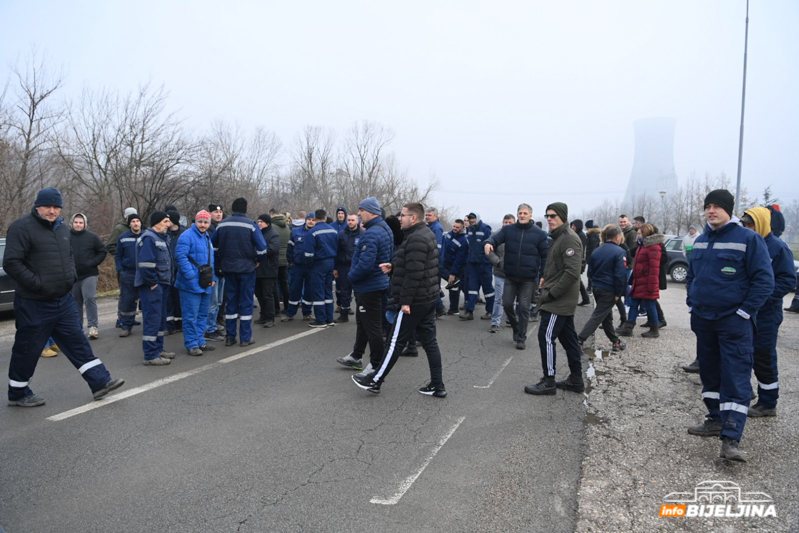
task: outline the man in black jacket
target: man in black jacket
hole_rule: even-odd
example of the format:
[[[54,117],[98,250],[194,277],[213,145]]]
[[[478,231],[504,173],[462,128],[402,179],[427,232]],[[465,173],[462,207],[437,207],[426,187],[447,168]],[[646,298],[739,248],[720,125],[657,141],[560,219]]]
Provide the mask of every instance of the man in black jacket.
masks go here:
[[[79,312],[81,328],[83,324],[83,311],[85,303],[87,320],[89,328],[88,339],[97,339],[99,335],[98,326],[99,326],[96,300],[97,296],[97,284],[99,276],[98,267],[106,257],[107,253],[105,246],[97,235],[87,230],[87,216],[81,212],[72,216],[72,228],[70,232],[70,242],[72,247],[75,264],[77,279],[71,291],[75,299]]]
[[[375,394],[379,393],[382,382],[391,370],[400,354],[401,348],[411,342],[415,342],[416,334],[427,355],[431,376],[431,382],[418,390],[423,394],[443,398],[448,394],[443,384],[441,357],[436,337],[436,302],[440,291],[438,245],[435,235],[424,223],[424,209],[421,203],[408,203],[403,208],[400,216],[404,237],[391,262],[379,265],[385,274],[393,271],[391,283],[394,303],[398,308],[395,320],[389,332],[389,346],[383,358],[374,371],[352,376],[353,381],[360,387]]]
[[[60,215],[63,204],[60,192],[54,188],[45,188],[38,193],[32,212],[15,221],[8,229],[3,268],[18,284],[14,305],[17,329],[9,366],[8,404],[12,406],[31,407],[43,405],[46,401],[33,393],[29,386],[42,350],[51,336],[88,383],[96,400],[125,384],[123,379],[112,379],[104,364],[95,357],[78,319],[78,310],[70,290],[76,279],[75,267],[70,244],[69,231]]]
[[[277,284],[279,267],[280,245],[280,236],[272,226],[271,215],[263,214],[258,217],[257,222],[266,243],[266,256],[261,258],[256,269],[256,275],[255,294],[259,302],[260,316],[254,323],[261,324],[266,328],[272,328],[275,324],[275,291]]]

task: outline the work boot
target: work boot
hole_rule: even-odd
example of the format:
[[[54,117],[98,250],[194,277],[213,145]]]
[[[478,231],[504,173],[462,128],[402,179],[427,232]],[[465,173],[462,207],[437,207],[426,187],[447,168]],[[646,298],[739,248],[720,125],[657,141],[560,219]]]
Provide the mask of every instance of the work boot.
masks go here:
[[[175,352],[171,352],[163,351],[160,353],[160,357],[168,359],[173,359],[176,357],[176,353]]]
[[[305,321],[311,321],[313,319],[312,315],[303,315],[302,320]]]
[[[729,460],[739,462],[746,462],[746,459],[739,447],[739,441],[726,437],[722,437],[722,445],[720,455],[720,457]]]
[[[687,373],[699,373],[699,365],[698,358],[688,365],[682,366],[682,369]]]
[[[756,403],[756,404],[748,408],[748,417],[774,417],[777,415],[776,411],[776,407],[768,407],[760,403]]]
[[[719,419],[706,418],[701,425],[688,427],[688,433],[697,436],[707,437],[720,436],[722,429],[722,425]]]
[[[225,339],[226,338],[217,331],[213,332],[204,334],[204,338],[208,340],[218,342],[216,341],[221,341]]]
[[[104,387],[97,391],[93,393],[93,399],[98,400],[105,396],[109,393],[115,390],[124,385],[125,381],[122,379],[114,379],[107,382]]]
[[[585,299],[578,303],[578,306],[586,306],[591,304],[591,303],[590,299]]]
[[[195,347],[187,351],[187,354],[191,356],[202,356],[203,354],[202,350],[198,347]]]
[[[401,352],[401,356],[413,357],[417,357],[419,354],[417,348],[414,346],[407,345],[409,346],[405,346]]]
[[[264,328],[271,328],[275,326],[275,320],[273,319],[268,319],[263,325]]]
[[[119,337],[127,337],[131,335],[131,330],[129,329],[122,329],[122,330],[119,335]]]
[[[472,311],[465,310],[465,311],[458,316],[462,320],[472,320],[474,319]]]
[[[267,319],[264,317],[258,319],[253,321],[253,324],[261,325],[265,323]]]
[[[568,390],[575,392],[580,393],[584,392],[585,388],[582,376],[578,375],[570,374],[566,380],[558,381],[556,383],[556,388]]]
[[[536,395],[556,395],[556,385],[554,377],[543,377],[537,384],[525,386],[524,391],[529,394]]]
[[[486,312],[482,317],[481,315],[481,320],[491,320],[492,318],[492,313],[490,312]]]
[[[349,315],[342,313],[336,320],[335,318],[335,323],[342,323],[349,322]]]
[[[450,309],[450,310],[445,313],[449,316],[458,315],[458,312],[459,311]]]
[[[251,339],[252,340],[244,341],[240,342],[239,346],[244,347],[251,345],[255,343],[255,341]]]
[[[99,331],[97,327],[93,326],[89,328],[89,331],[88,338],[92,340],[98,339],[99,335]]]
[[[50,357],[54,357],[58,355],[58,352],[49,347],[47,347],[42,351],[41,356],[42,357],[48,358]]]
[[[658,328],[660,329],[664,329],[663,328],[667,327],[667,322],[664,320],[663,320],[658,324]]]
[[[162,366],[171,364],[171,360],[166,358],[159,357],[151,360],[146,360],[142,363],[146,366]]]
[[[343,357],[340,357],[335,360],[342,365],[356,370],[360,370],[363,368],[362,363],[362,359],[356,359],[351,353]]]
[[[525,341],[520,339],[519,338],[516,342],[516,349],[519,350],[524,350],[525,348]]]
[[[213,351],[215,350],[215,346],[209,344],[205,344],[201,346],[199,346],[199,348],[203,353],[207,351]]]
[[[648,338],[658,338],[659,336],[659,329],[657,325],[652,325],[649,330],[641,334],[641,337]]]
[[[633,336],[633,331],[635,326],[635,322],[625,321],[620,327],[616,329],[615,333],[620,336],[625,336],[629,337]]]
[[[43,398],[32,393],[17,400],[8,400],[8,406],[30,407],[34,407],[43,405],[46,403]]]
[[[499,331],[499,326],[497,325],[491,325],[489,329],[490,334],[491,333],[495,333]]]
[[[294,320],[294,317],[286,315],[281,318],[281,322],[286,322]]]
[[[225,346],[227,347],[234,346],[236,345],[236,341],[235,337],[231,338],[230,337],[226,337],[225,342]]]

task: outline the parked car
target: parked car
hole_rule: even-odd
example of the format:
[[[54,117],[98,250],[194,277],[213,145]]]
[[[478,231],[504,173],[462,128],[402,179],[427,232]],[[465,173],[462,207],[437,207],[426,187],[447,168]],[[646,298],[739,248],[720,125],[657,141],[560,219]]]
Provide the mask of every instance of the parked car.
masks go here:
[[[668,256],[667,272],[673,281],[683,283],[686,281],[688,269],[688,262],[682,250],[682,237],[675,237],[668,240],[665,244]]]
[[[14,299],[16,286],[16,282],[11,277],[7,275],[2,266],[6,244],[6,238],[0,238],[0,311],[5,311],[12,310],[14,305]]]

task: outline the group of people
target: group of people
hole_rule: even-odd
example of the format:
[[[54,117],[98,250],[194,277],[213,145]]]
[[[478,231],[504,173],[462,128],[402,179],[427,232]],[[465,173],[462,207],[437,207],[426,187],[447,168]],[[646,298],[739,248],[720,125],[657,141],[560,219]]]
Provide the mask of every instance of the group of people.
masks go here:
[[[40,190],[32,210],[9,227],[3,268],[19,284],[15,297],[17,331],[9,369],[9,405],[38,406],[45,402],[28,387],[42,349],[54,341],[78,369],[97,399],[122,385],[93,354],[82,328],[82,307],[86,307],[90,338],[97,338],[96,292],[98,267],[108,252],[114,255],[120,289],[118,325],[122,337],[130,336],[141,303],[144,365],[166,366],[176,354],[164,350],[164,336],[170,331],[182,331],[187,354],[197,356],[215,348],[207,342],[224,340],[226,346],[252,345],[252,322],[270,329],[281,312],[283,322],[294,320],[299,310],[312,328],[327,328],[356,317],[353,351],[336,361],[359,372],[351,377],[358,387],[377,394],[400,355],[417,355],[415,344],[420,343],[428,358],[431,381],[418,392],[440,398],[446,397],[435,319],[447,313],[471,321],[482,289],[491,333],[498,332],[504,315],[517,350],[526,348],[528,323],[537,315],[542,378],[524,390],[532,395],[553,395],[557,389],[584,392],[581,361],[584,344],[600,325],[617,353],[627,346],[619,337],[632,335],[639,313],[647,314],[645,338],[657,337],[666,323],[658,298],[665,284],[665,237],[642,217],[619,216],[618,223],[599,228],[579,220],[569,222],[567,205],[558,201],[547,206],[544,216],[548,232],[533,220],[532,208],[523,202],[496,233],[474,212],[454,221],[451,232],[444,232],[436,210],[408,202],[397,216],[386,216],[376,197],[364,198],[353,215],[340,206],[332,219],[323,209],[291,215],[272,211],[253,220],[247,217],[247,200],[237,198],[228,217],[219,203],[195,214],[189,226],[173,206],[150,214],[148,229],[132,207],[104,245],[87,230],[87,216],[77,213],[69,230],[61,216],[62,198],[54,187]],[[686,370],[699,372],[708,413],[704,423],[688,430],[693,435],[721,437],[723,459],[745,461],[739,446],[747,416],[775,416],[779,390],[776,345],[782,314],[782,298],[797,285],[792,252],[772,230],[782,217],[766,207],[751,207],[739,219],[733,214],[734,198],[726,189],[709,192],[704,204],[706,227],[683,241],[688,262],[687,305],[697,342],[697,358]],[[591,304],[590,293],[596,302],[591,316],[578,334],[574,327],[576,307]],[[556,340],[565,348],[569,377],[556,382]],[[754,392],[749,384],[753,370],[758,382],[757,403],[750,407]],[[613,329],[613,308],[619,309],[621,326]],[[260,317],[253,322],[254,299],[259,301]],[[442,281],[449,293],[449,310],[445,308]],[[581,280],[587,268],[587,287]],[[334,292],[339,316],[335,319]]]

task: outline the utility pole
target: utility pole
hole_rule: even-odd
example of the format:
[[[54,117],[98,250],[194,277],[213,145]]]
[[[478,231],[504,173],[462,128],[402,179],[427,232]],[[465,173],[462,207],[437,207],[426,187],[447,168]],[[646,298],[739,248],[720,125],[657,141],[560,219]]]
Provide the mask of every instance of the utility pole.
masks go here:
[[[745,106],[746,84],[747,63],[748,41],[749,9],[749,0],[747,0],[746,5],[745,43],[744,55],[743,74],[742,100],[739,139],[737,178],[734,212],[737,213],[740,207],[741,181],[742,156],[744,133],[744,116]]]
[[[660,191],[661,200],[662,208],[662,233],[666,234],[666,220],[665,205],[665,201],[666,191]]]

